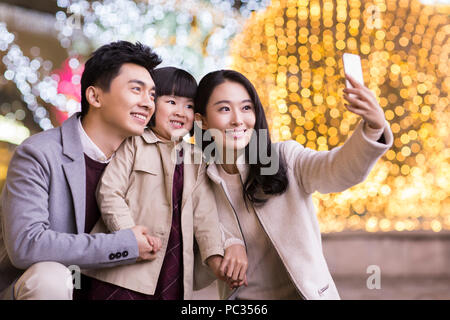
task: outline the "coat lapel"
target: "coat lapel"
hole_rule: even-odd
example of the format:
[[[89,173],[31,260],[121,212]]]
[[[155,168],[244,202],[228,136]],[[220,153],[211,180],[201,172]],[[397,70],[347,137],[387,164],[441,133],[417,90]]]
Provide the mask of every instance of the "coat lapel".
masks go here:
[[[198,163],[199,159],[201,162],[201,156],[200,159],[195,158],[195,150],[194,146],[182,140],[182,146],[184,155],[183,159],[184,165],[183,189],[182,198],[182,210],[187,200],[187,199],[191,197],[192,190],[193,190],[197,183],[197,179],[199,178],[198,174],[201,167],[201,163]],[[193,169],[192,171],[192,166],[198,170]]]
[[[63,153],[71,159],[72,161],[63,164],[63,168],[72,196],[76,222],[77,230],[78,233],[84,233],[86,208],[86,172],[83,148],[82,149],[78,126],[78,113],[72,116],[64,122],[61,128],[62,136]]]
[[[70,162],[63,165],[64,172],[72,194],[73,203],[75,214],[76,224],[78,233],[84,233],[85,220],[86,208],[86,185],[85,163],[83,159]]]
[[[173,204],[172,193],[173,183],[175,164],[173,159],[171,158],[172,144],[168,143],[164,143],[160,142],[161,143],[157,143],[157,148],[158,147],[161,159],[161,163],[163,168],[165,193],[168,201],[170,205],[171,213],[173,209]]]

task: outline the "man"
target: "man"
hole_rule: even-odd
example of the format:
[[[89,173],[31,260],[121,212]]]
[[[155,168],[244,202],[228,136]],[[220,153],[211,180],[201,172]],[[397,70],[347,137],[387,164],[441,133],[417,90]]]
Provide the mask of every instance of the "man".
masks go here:
[[[100,216],[95,197],[96,186],[105,167],[123,141],[129,136],[142,134],[155,108],[154,102],[155,88],[150,72],[162,61],[151,49],[139,43],[135,44],[124,41],[119,41],[103,46],[95,51],[87,62],[81,79],[82,99],[82,111],[72,116],[59,127],[32,136],[19,146],[11,160],[2,196],[0,247],[0,299],[72,299],[73,287],[68,266],[75,265],[81,268],[111,267],[154,258],[145,227],[139,226],[109,234],[88,234]]]

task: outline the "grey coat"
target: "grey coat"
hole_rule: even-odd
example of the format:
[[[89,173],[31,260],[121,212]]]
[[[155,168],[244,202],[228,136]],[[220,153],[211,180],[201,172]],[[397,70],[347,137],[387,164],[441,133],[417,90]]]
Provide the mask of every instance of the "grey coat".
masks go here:
[[[130,229],[124,230],[109,234],[84,234],[85,219],[86,177],[85,161],[78,128],[77,113],[64,122],[62,126],[32,136],[17,147],[9,165],[6,182],[2,193],[0,213],[0,291],[6,288],[22,274],[32,264],[43,261],[55,261],[67,266],[76,265],[82,268],[101,268],[134,263],[138,256],[138,248],[136,238]],[[129,252],[125,257],[116,253]]]

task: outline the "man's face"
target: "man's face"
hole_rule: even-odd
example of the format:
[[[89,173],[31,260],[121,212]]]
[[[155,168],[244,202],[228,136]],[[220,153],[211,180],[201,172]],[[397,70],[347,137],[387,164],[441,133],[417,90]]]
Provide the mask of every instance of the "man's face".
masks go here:
[[[108,91],[99,90],[99,98],[100,106],[99,110],[101,118],[105,124],[116,130],[124,137],[136,135],[142,135],[147,124],[154,112],[155,108],[155,84],[149,72],[144,67],[131,63],[127,63],[122,65],[118,75],[112,80]]]

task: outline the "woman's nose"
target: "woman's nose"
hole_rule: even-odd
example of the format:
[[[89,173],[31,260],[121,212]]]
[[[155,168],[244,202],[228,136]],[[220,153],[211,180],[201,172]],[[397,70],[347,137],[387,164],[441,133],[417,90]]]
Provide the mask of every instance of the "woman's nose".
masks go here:
[[[239,112],[233,112],[233,117],[232,115],[231,123],[236,126],[241,125],[243,123],[242,118]]]

